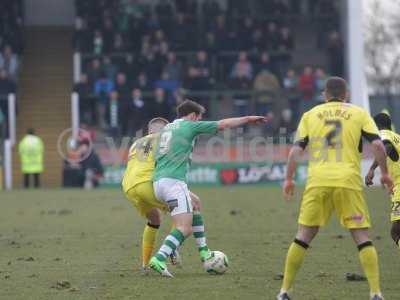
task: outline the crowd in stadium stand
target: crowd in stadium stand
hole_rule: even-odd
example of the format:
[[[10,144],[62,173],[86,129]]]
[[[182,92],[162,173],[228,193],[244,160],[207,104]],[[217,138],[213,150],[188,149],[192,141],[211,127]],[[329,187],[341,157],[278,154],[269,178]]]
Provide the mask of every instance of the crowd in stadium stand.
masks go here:
[[[226,1],[227,6],[223,8],[217,0],[196,1],[192,0],[161,0],[151,7],[148,2],[136,0],[112,0],[108,1],[76,0],[77,13],[73,43],[75,50],[84,54],[82,75],[73,89],[80,94],[82,118],[85,122],[109,129],[114,135],[135,133],[151,116],[158,115],[171,119],[175,105],[187,95],[192,95],[206,106],[211,108],[212,97],[203,91],[219,91],[217,99],[220,104],[227,97],[233,108],[232,114],[242,115],[247,113],[268,114],[276,116],[279,124],[293,129],[301,112],[321,101],[321,93],[327,74],[343,75],[343,43],[337,30],[338,10],[335,1],[327,0],[304,1],[286,0],[256,1]],[[317,38],[315,47],[326,54],[329,62],[323,66],[294,66],[293,54],[296,49],[295,20],[290,18],[296,14],[305,15],[318,21],[315,31]]]
[[[0,3],[0,127],[1,129],[0,136],[4,135],[5,122],[7,115],[7,94],[16,92],[16,86],[20,63],[19,55],[21,55],[23,48],[23,38],[22,34],[23,26],[22,0],[2,0]]]

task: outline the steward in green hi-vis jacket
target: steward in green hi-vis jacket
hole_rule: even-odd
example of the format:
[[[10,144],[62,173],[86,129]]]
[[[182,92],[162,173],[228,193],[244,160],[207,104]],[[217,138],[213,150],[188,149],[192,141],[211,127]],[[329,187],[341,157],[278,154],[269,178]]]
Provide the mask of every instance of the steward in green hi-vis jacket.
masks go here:
[[[44,154],[44,146],[42,141],[35,133],[33,129],[28,129],[27,134],[20,142],[18,147],[18,151],[20,156],[21,170],[24,175],[24,187],[29,189],[30,183],[30,178],[32,174],[34,181],[34,185],[37,189],[40,185],[40,179],[39,175],[44,171],[44,164],[43,160]]]

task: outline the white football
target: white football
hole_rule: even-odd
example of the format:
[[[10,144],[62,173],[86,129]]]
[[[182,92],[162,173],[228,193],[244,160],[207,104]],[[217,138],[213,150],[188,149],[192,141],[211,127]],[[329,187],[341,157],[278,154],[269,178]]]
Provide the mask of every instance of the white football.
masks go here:
[[[206,261],[205,261],[203,265],[205,270],[210,274],[215,275],[219,275],[224,274],[227,270],[229,265],[229,261],[228,258],[223,252],[219,251],[212,251],[212,256]]]

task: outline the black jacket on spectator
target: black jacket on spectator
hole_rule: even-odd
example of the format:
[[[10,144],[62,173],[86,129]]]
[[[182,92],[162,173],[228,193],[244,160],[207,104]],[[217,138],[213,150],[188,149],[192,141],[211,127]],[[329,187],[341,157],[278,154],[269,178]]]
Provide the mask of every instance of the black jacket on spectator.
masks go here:
[[[16,87],[15,83],[11,80],[7,78],[3,78],[5,79],[0,79],[0,96],[2,95],[6,95],[10,93],[15,93],[16,89]]]
[[[96,175],[101,176],[103,175],[104,171],[104,170],[99,157],[95,151],[91,151],[91,152],[88,157],[81,162],[82,169],[84,172],[89,169],[93,170]]]

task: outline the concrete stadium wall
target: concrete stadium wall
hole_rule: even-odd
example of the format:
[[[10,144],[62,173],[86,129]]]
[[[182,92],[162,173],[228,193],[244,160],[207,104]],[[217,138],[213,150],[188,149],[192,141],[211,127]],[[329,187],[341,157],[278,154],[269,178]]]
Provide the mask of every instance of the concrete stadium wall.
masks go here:
[[[24,0],[25,15],[25,19],[26,25],[31,26],[72,26],[74,22],[75,10],[74,5],[74,1],[70,0]]]

